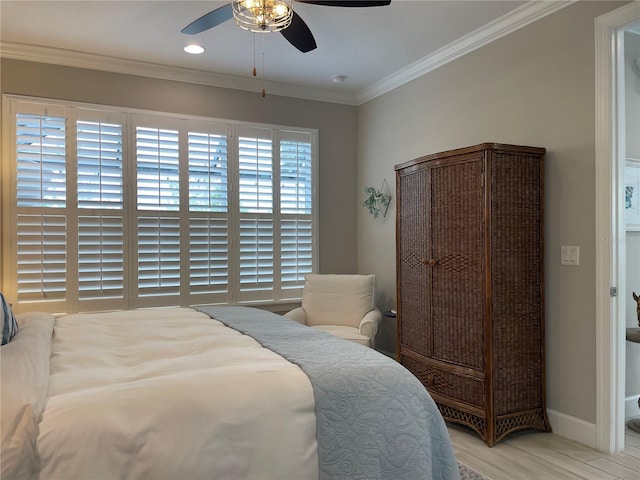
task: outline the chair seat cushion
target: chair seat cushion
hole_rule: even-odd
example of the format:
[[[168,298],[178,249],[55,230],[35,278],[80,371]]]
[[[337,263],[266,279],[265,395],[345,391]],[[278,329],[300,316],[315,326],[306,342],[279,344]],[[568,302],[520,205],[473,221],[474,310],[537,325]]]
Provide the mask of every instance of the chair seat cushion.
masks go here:
[[[323,331],[343,339],[356,342],[368,347],[371,347],[371,339],[367,336],[360,334],[358,328],[338,325],[315,325],[311,327]]]

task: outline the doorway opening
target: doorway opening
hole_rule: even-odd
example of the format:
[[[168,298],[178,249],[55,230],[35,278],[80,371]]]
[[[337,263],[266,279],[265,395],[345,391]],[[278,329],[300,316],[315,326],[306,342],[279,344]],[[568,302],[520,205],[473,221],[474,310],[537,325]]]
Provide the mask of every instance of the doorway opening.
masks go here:
[[[636,445],[640,444],[640,407],[639,403],[640,391],[640,320],[637,313],[640,308],[640,134],[640,59],[640,23],[624,29],[621,33],[622,39],[621,70],[620,74],[625,78],[620,102],[624,104],[624,125],[619,128],[625,132],[624,145],[624,154],[620,155],[623,177],[620,186],[623,197],[623,212],[621,220],[625,227],[625,283],[620,290],[621,300],[625,305],[625,317],[620,319],[624,325],[626,333],[625,356],[625,372],[624,415],[627,428],[625,432],[625,445],[631,441]]]
[[[625,32],[640,21],[640,2],[633,2],[596,19],[596,240],[597,244],[596,255],[596,385],[597,393],[596,430],[596,445],[598,449],[614,453],[620,452],[624,447],[626,414],[625,410],[626,316],[627,267],[627,245],[628,241],[624,202],[625,166],[627,157],[625,103]]]

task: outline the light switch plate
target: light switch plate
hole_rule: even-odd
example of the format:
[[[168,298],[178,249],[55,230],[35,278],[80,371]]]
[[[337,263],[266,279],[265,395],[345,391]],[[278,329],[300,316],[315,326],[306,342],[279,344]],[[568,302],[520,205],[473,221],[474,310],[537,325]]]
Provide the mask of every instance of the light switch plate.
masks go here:
[[[561,246],[561,264],[571,266],[579,266],[579,246]]]

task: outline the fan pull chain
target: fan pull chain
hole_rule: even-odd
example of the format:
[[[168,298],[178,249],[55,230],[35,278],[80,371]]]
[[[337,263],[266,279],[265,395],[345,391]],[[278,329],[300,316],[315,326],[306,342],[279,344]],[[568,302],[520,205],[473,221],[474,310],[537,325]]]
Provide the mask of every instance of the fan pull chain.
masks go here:
[[[262,35],[262,89],[261,94],[263,98],[266,97],[266,91],[264,81],[265,83],[265,56],[264,39],[264,35]],[[256,60],[256,33],[253,33],[253,68],[252,73],[253,77],[257,77]]]
[[[252,74],[253,72],[253,77],[255,77],[257,76],[256,65],[256,43],[255,39],[256,35],[257,34],[253,33],[253,69]]]
[[[265,84],[264,85],[265,79],[265,58],[264,37],[264,33],[262,36],[262,85],[263,83],[262,92],[261,91],[263,99],[266,95]]]

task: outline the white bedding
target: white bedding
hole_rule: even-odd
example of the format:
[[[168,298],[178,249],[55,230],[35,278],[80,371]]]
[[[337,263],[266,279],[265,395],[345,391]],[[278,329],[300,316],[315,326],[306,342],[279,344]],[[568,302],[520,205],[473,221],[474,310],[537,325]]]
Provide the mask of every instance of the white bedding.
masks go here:
[[[223,479],[318,479],[318,465],[313,391],[307,377],[300,369],[246,336],[192,309],[170,308],[150,310],[67,316],[55,321],[48,392],[37,443],[41,464],[41,478],[186,479],[206,478]]]
[[[12,341],[0,349],[2,449],[0,453],[0,475],[1,479],[80,480],[118,479],[315,480],[429,479],[450,480],[460,477],[446,427],[437,407],[420,382],[400,365],[370,349],[306,327],[268,312],[242,307],[211,307],[202,313],[185,307],[71,315],[54,320],[49,314],[26,314],[18,318],[20,329]]]
[[[0,431],[1,435],[0,476],[3,480],[14,478],[19,479],[27,479],[37,476],[38,462],[36,443],[38,428],[37,424],[45,402],[49,378],[49,360],[54,317],[45,313],[25,313],[17,316],[19,331],[10,343],[2,346],[0,358],[1,381],[0,396]]]

